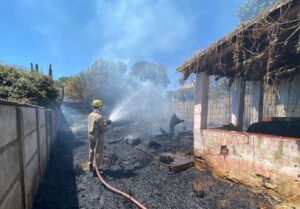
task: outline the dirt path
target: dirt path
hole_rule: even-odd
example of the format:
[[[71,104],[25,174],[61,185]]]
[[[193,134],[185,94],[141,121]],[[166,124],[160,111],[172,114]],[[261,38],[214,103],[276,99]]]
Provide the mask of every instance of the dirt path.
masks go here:
[[[107,157],[113,153],[117,155],[118,159],[111,168],[104,173],[105,179],[114,186],[129,193],[150,209],[159,208],[163,209],[208,208],[245,208],[243,209],[271,208],[269,201],[264,195],[254,193],[242,186],[217,180],[207,173],[199,171],[193,168],[179,173],[170,173],[165,170],[162,170],[145,155],[124,142],[115,144],[105,145],[106,165],[109,163]],[[60,133],[56,151],[52,153],[51,160],[40,188],[34,203],[33,209],[97,209],[101,208],[114,209],[137,208],[125,199],[108,191],[98,182],[97,178],[93,178],[90,173],[85,171],[82,168],[88,158],[88,143],[86,139],[75,139],[74,135],[69,131],[64,131]],[[204,197],[198,197],[193,191],[193,182],[201,180],[206,186]],[[117,133],[112,132],[108,140],[119,140],[122,135],[127,134],[125,130]]]

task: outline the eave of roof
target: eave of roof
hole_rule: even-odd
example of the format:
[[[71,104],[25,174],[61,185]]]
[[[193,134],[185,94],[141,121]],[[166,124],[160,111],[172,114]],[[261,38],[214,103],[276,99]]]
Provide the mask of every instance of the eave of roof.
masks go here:
[[[235,57],[234,50],[237,50],[237,45],[240,38],[243,45],[244,40],[247,35],[253,38],[261,39],[265,34],[271,32],[269,31],[278,28],[278,25],[288,23],[290,27],[291,19],[294,19],[296,27],[295,31],[277,31],[275,35],[286,37],[294,36],[294,40],[289,39],[289,45],[285,42],[285,46],[281,45],[280,48],[285,47],[288,52],[292,51],[293,60],[296,60],[296,64],[291,64],[291,68],[279,65],[278,70],[284,69],[289,70],[294,69],[298,72],[300,64],[297,61],[298,57],[300,61],[299,53],[293,48],[295,44],[297,45],[295,37],[299,33],[300,1],[296,0],[287,0],[277,4],[271,8],[265,11],[256,18],[254,20],[241,24],[239,28],[229,34],[211,45],[206,49],[197,53],[189,60],[177,69],[177,71],[183,73],[183,80],[187,79],[190,75],[190,74],[205,71],[210,75],[216,75],[220,77],[241,76],[241,77],[246,76],[247,73],[251,73],[251,71],[247,70],[245,66],[251,65],[250,61],[258,61],[264,63],[264,68],[266,68],[271,59],[275,58],[278,54],[269,52],[267,53],[258,53],[252,54],[242,46],[243,52],[248,54],[247,59],[242,60],[241,65],[244,71],[244,72],[237,73],[236,69],[233,72],[232,68],[237,68],[234,62]],[[268,49],[273,42],[265,42],[266,48],[262,50]],[[252,79],[256,79],[261,76],[258,72]],[[282,16],[282,12],[286,7],[286,12]],[[268,22],[273,20],[272,16],[276,20],[273,22]],[[264,27],[265,23],[269,27]],[[274,45],[279,44],[275,41]],[[209,70],[206,68],[212,68]],[[266,72],[263,71],[262,74]]]

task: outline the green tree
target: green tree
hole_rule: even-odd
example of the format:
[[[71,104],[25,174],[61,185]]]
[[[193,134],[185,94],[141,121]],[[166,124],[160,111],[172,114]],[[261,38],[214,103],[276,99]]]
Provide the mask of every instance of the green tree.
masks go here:
[[[132,68],[130,75],[138,80],[143,81],[150,81],[157,85],[161,85],[162,87],[166,88],[170,82],[168,77],[167,74],[167,69],[165,65],[159,64],[155,64],[143,61],[141,62],[136,62]]]
[[[60,88],[64,87],[68,79],[72,78],[70,77],[62,77],[57,80],[54,80],[55,87]]]
[[[104,100],[107,105],[112,104],[117,98],[122,98],[122,91],[125,85],[121,85],[124,80],[124,75],[127,70],[127,66],[122,62],[110,62],[102,59],[97,61],[89,68],[76,76],[65,78],[61,78],[57,83],[61,85],[63,84],[65,88],[65,95],[71,99],[78,100],[88,106],[94,98],[100,98]]]
[[[53,78],[53,74],[52,65],[50,63],[49,67],[48,76],[52,79]]]
[[[83,73],[82,73],[79,75],[68,78],[65,82],[65,92],[66,96],[70,97],[71,99],[78,100],[82,102],[84,102],[91,94],[91,92],[89,90],[88,84],[85,78]]]
[[[254,18],[258,15],[263,11],[271,6],[276,2],[279,0],[247,0],[238,10],[238,15],[240,19],[241,22],[244,22],[250,20]]]
[[[38,72],[39,72],[39,68],[38,64],[35,64],[35,71]]]
[[[105,106],[107,109],[112,108],[129,95],[130,93],[139,90],[141,83],[136,81],[152,81],[153,83],[163,85],[165,88],[169,82],[166,72],[165,66],[152,64],[144,62],[144,63],[136,64],[128,77],[127,74],[127,65],[122,62],[111,62],[101,59],[97,61],[89,68],[78,75],[57,81],[56,83],[64,86],[65,91],[65,95],[71,99],[81,101],[85,107],[89,107],[93,99],[98,98],[104,100]]]
[[[229,91],[228,82],[229,82],[227,78],[222,78],[216,81],[214,76],[211,76],[210,79],[209,86],[210,84],[209,93],[209,99],[212,100],[217,100],[221,98],[229,96]]]

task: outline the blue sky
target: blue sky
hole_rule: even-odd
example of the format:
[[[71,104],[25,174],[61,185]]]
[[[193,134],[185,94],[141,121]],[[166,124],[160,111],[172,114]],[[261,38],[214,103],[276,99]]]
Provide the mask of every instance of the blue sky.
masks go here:
[[[177,86],[176,81],[180,76],[175,72],[176,68],[198,51],[205,48],[236,28],[239,23],[237,12],[238,6],[243,4],[245,0],[71,0],[0,0],[0,62],[8,64],[29,67],[30,62],[37,63],[46,73],[50,62],[53,66],[55,78],[76,74],[92,65],[95,60],[102,58],[110,60],[122,60],[130,66],[135,62],[142,60],[164,64],[168,67],[168,74],[172,82],[171,88]]]

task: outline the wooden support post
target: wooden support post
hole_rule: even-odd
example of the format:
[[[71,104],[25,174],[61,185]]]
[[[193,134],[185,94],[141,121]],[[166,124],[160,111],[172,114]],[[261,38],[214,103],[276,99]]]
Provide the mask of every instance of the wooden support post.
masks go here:
[[[232,94],[232,113],[231,122],[236,129],[236,130],[241,131],[243,130],[243,121],[244,107],[245,87],[245,82],[243,79],[239,78],[237,78],[234,82],[231,88]]]
[[[197,74],[196,75],[195,93],[194,114],[194,154],[199,157],[204,155],[205,149],[205,144],[203,136],[202,129],[207,129],[208,103],[209,81],[209,76],[205,73],[207,72],[202,72]]]
[[[264,96],[263,81],[261,80],[259,81],[257,81],[253,82],[254,87],[252,88],[251,97],[252,101],[251,112],[251,123],[260,122],[262,121],[263,109],[263,100]]]

